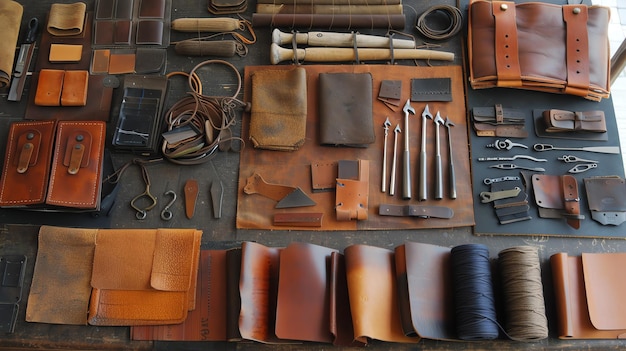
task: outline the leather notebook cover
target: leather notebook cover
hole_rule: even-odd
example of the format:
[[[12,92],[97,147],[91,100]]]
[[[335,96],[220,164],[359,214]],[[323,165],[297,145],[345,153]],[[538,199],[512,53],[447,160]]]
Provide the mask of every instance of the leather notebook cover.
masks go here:
[[[91,282],[93,289],[89,309],[89,323],[93,325],[150,325],[182,323],[187,316],[187,310],[195,308],[195,301],[201,232],[193,229],[153,229],[135,230],[132,234],[125,230],[112,229],[98,232],[96,241]]]
[[[278,300],[276,314],[276,334],[279,338],[297,340],[332,343],[334,338],[330,328],[330,293],[329,280],[331,254],[337,250],[305,243],[293,243],[283,249],[280,255],[280,269],[278,291]]]
[[[420,337],[409,337],[404,335],[398,304],[398,291],[396,279],[394,252],[386,249],[364,245],[351,245],[344,250],[346,261],[346,269],[350,306],[352,313],[355,336],[375,339],[383,341],[409,343],[416,343],[420,341]]]
[[[327,145],[361,147],[365,147],[375,141],[372,106],[372,75],[368,73],[319,73],[319,86],[320,144]]]
[[[558,325],[558,334],[560,339],[626,339],[626,303],[623,298],[626,293],[626,285],[621,277],[621,272],[626,264],[626,253],[610,253],[588,254],[584,253],[580,256],[569,257],[567,253],[557,253],[550,257],[553,279]]]
[[[4,166],[0,183],[0,206],[7,207],[16,207],[44,203],[48,185],[49,172],[55,131],[55,121],[45,121],[43,122],[16,122],[11,125],[8,135]]]
[[[105,122],[97,121],[62,121],[58,123],[55,147],[50,175],[50,181],[46,203],[52,205],[89,210],[98,209],[100,204],[102,168],[106,127]]]
[[[86,325],[88,305],[92,289],[90,284],[95,241],[97,229],[83,229],[42,226],[39,231],[37,256],[26,311],[26,321],[31,322],[62,324]]]

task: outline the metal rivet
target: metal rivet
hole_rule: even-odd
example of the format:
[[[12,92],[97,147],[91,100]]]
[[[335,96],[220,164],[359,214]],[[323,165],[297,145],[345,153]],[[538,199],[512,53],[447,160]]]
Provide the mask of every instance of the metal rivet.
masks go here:
[[[79,142],[84,140],[84,136],[79,134],[80,135],[77,135],[75,139],[77,140],[75,141],[79,141]]]
[[[579,14],[581,11],[581,9],[577,7],[576,6],[573,10],[574,15],[575,14]]]
[[[28,133],[26,137],[27,140],[31,140],[34,139],[34,135],[35,137],[34,133]]]
[[[24,146],[25,149],[31,149],[33,145],[29,143],[26,143]]]
[[[78,150],[81,149],[81,145],[80,144],[76,144],[74,147],[74,149]]]
[[[508,5],[506,4],[502,4],[501,3],[500,8],[502,11],[506,11],[508,9]]]

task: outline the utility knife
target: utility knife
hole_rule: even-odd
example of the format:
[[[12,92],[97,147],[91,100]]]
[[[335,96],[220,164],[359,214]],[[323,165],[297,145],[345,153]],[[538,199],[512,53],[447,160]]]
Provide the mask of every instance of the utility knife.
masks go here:
[[[39,25],[39,22],[37,18],[31,18],[28,24],[28,31],[26,35],[25,42],[21,45],[14,71],[13,77],[10,88],[8,98],[9,101],[20,101],[21,99],[26,78],[32,58],[35,46],[35,42]]]

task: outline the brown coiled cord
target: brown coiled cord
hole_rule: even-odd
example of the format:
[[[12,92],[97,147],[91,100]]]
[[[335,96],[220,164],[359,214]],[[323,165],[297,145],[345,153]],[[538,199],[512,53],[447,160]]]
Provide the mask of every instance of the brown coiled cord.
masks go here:
[[[431,7],[419,16],[416,22],[416,28],[421,34],[430,39],[437,40],[444,40],[456,35],[461,30],[462,24],[462,14],[459,8],[454,6],[443,4],[445,5],[436,5]],[[442,12],[447,18],[449,22],[446,28],[442,29],[435,29],[428,26],[427,22],[429,17]]]
[[[174,145],[169,144],[165,139],[162,146],[163,156],[171,162],[182,165],[192,165],[206,162],[215,156],[219,150],[229,149],[230,143],[234,140],[240,141],[243,147],[243,140],[237,137],[233,137],[230,128],[236,124],[237,109],[247,108],[247,104],[237,98],[242,86],[242,80],[236,68],[231,63],[221,60],[207,60],[195,66],[189,74],[178,72],[169,74],[168,78],[175,75],[181,74],[188,77],[188,82],[191,92],[172,106],[165,114],[165,119],[168,131],[188,125],[198,131],[197,135]],[[222,64],[233,70],[237,77],[237,88],[232,97],[214,96],[207,96],[202,94],[202,83],[196,72],[200,68],[210,64]]]

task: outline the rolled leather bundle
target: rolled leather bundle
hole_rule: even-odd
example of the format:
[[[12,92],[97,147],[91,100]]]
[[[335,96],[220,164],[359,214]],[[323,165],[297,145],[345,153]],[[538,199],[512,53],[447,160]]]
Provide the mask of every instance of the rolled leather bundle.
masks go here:
[[[0,27],[3,33],[3,40],[0,40],[0,88],[7,86],[10,82],[11,76],[19,34],[23,10],[23,6],[14,1],[6,0],[0,0]]]
[[[558,5],[535,2],[519,4],[509,1],[493,1],[477,0],[470,3],[468,23],[468,48],[470,64],[470,84],[475,89],[498,87],[509,87],[575,95],[596,101],[609,97],[610,79],[609,75],[610,59],[608,36],[608,26],[610,11],[609,7],[578,5]]]
[[[252,17],[252,23],[253,27],[270,27],[307,28],[344,29],[369,28],[380,28],[402,30],[405,25],[405,16],[402,14],[379,15],[373,14],[357,14],[353,15],[343,14],[270,14],[254,13]]]

